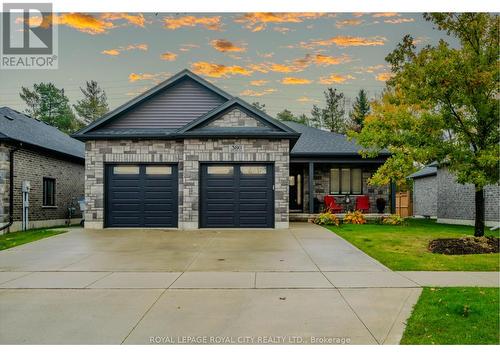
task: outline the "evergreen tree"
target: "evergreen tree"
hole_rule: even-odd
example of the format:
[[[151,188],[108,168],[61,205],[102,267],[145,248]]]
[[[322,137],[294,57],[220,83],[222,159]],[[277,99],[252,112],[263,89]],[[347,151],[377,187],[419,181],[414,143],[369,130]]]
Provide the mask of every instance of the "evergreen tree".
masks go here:
[[[323,124],[325,128],[332,132],[339,133],[345,133],[346,129],[345,106],[345,98],[343,93],[337,91],[337,89],[328,88],[324,93],[325,96],[326,106],[322,111]]]
[[[109,111],[109,108],[107,102],[107,97],[105,91],[99,87],[97,82],[93,80],[89,81],[86,81],[86,87],[80,89],[84,97],[82,100],[78,100],[76,105],[73,106],[81,121],[86,124],[89,124],[97,119],[101,117]]]
[[[351,120],[352,130],[359,132],[363,127],[365,118],[369,114],[370,110],[370,106],[365,89],[361,89],[358,94],[353,105],[353,108],[349,115]]]

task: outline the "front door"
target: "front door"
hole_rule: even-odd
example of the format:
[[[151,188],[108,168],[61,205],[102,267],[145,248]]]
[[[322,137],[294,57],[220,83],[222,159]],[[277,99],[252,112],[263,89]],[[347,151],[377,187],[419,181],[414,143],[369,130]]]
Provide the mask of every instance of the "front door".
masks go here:
[[[289,192],[290,196],[289,205],[291,211],[303,211],[303,169],[300,167],[296,167],[290,167],[289,186]]]

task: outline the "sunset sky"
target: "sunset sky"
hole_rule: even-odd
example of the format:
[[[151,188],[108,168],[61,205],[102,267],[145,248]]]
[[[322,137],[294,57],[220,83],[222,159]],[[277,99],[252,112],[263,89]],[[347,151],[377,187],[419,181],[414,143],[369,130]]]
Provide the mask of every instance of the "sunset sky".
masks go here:
[[[25,108],[18,94],[22,86],[32,86],[34,82],[51,81],[65,90],[73,104],[81,97],[79,87],[87,80],[96,79],[107,92],[110,108],[114,108],[182,69],[188,68],[225,90],[250,102],[258,101],[265,104],[268,113],[273,114],[287,107],[296,114],[309,113],[312,105],[323,101],[322,91],[329,86],[337,88],[353,99],[360,88],[365,88],[371,97],[381,92],[390,73],[383,58],[392,50],[405,34],[412,34],[420,46],[436,43],[440,38],[447,38],[445,34],[432,29],[432,25],[424,20],[421,14],[407,13],[356,13],[352,14],[302,13],[196,14],[126,14],[122,13],[72,14],[65,13],[53,17],[59,28],[59,70],[0,70],[0,105],[20,110]]]

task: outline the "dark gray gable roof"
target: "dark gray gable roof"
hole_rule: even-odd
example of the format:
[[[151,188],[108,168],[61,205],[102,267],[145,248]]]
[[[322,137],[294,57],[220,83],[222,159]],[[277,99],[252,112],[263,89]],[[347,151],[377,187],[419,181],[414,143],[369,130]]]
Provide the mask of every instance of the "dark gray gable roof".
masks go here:
[[[16,141],[41,148],[47,150],[81,159],[85,159],[85,146],[82,142],[72,138],[68,135],[62,132],[56,128],[18,112],[8,107],[2,107],[0,110],[0,139]]]
[[[103,128],[103,130],[131,128],[145,129],[131,123],[134,120],[127,120],[127,113],[133,109],[139,108],[137,113],[132,119],[140,118],[144,121],[144,125],[152,129],[176,129],[182,126],[206,112],[203,108],[211,109],[232,98],[232,96],[198,76],[188,70],[184,70],[128,102],[105,115],[105,116],[79,131],[72,136],[77,137],[83,137],[88,133],[95,131],[99,128]],[[170,127],[160,127],[155,121],[157,117],[155,110],[166,105],[173,106],[169,116],[177,121]],[[211,96],[204,96],[201,100],[203,107],[196,108],[194,103],[180,103],[190,97],[202,96],[202,92],[209,92]],[[178,87],[174,94],[175,98],[165,98],[158,95],[168,89]],[[148,106],[148,110],[141,110],[140,105],[147,102],[153,106]],[[124,125],[112,122],[120,116],[120,121],[124,116]],[[184,112],[189,111],[187,116],[183,112],[176,116],[176,111]]]
[[[437,175],[437,165],[433,163],[431,163],[431,164],[424,167],[420,170],[408,176],[408,178],[416,179],[430,176],[434,176]]]
[[[345,135],[331,132],[311,127],[294,122],[286,121],[285,124],[301,134],[297,142],[291,151],[291,155],[304,156],[308,155],[313,156],[317,155],[322,156],[326,156],[359,155],[360,150],[364,148],[348,138]],[[387,151],[383,150],[380,154],[383,155],[390,155]]]
[[[268,133],[279,134],[277,133],[288,134],[298,137],[298,133],[283,123],[271,117],[265,113],[239,98],[235,97],[195,120],[189,123],[177,131],[178,134],[199,134],[204,132],[207,133],[239,132],[243,133],[248,132],[249,134]],[[234,109],[235,108],[241,110],[253,118],[264,124],[262,127],[242,128],[208,128],[206,124],[221,117],[226,113]]]

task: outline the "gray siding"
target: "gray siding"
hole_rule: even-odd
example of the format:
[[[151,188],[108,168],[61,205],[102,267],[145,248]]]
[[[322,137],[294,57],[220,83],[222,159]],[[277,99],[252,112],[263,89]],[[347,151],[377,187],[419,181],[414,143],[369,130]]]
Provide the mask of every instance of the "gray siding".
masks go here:
[[[414,179],[413,188],[413,214],[416,216],[428,216],[435,217],[437,214],[437,179],[436,175],[432,175],[434,176],[429,176],[417,178]]]
[[[155,128],[172,129],[179,128],[192,121],[225,102],[225,99],[190,79],[186,79],[161,92],[107,124],[101,129],[132,128]]]
[[[475,216],[475,195],[474,186],[469,184],[463,185],[456,182],[454,175],[449,172],[446,168],[439,168],[437,175],[437,205],[438,219],[469,220],[474,220]],[[499,185],[490,185],[485,188],[485,220],[491,222],[499,222],[499,208],[500,204],[499,199]]]

